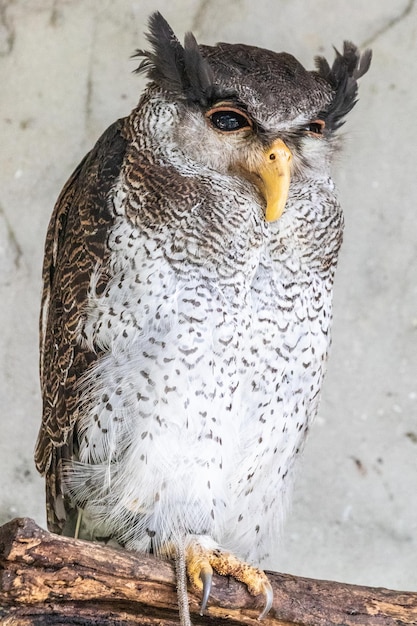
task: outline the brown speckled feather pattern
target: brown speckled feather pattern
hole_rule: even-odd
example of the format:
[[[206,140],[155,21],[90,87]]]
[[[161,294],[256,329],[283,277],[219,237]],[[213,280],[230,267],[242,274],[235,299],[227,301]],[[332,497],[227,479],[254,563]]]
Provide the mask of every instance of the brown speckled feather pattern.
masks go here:
[[[77,420],[80,390],[76,383],[87,369],[98,357],[98,353],[81,348],[76,336],[85,308],[90,278],[95,266],[105,264],[108,251],[106,243],[112,219],[108,204],[111,190],[120,171],[120,165],[124,156],[126,141],[123,137],[123,119],[111,126],[78,166],[64,188],[56,204],[49,226],[46,240],[43,273],[44,284],[40,324],[40,366],[43,401],[43,418],[36,449],[35,460],[38,470],[47,475],[47,512],[49,528],[56,532],[62,531],[66,516],[62,499],[62,462],[73,458],[74,429]],[[72,508],[67,501],[66,507]]]

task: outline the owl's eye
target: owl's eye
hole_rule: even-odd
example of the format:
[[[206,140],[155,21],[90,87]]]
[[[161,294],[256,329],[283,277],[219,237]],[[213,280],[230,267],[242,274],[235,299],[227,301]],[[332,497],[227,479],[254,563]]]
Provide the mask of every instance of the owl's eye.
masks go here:
[[[224,107],[217,107],[210,110],[206,113],[206,117],[210,120],[211,124],[217,129],[222,132],[237,132],[243,130],[250,130],[253,126],[251,121],[247,115],[242,111],[238,109],[222,106]]]
[[[307,124],[303,129],[305,131],[309,134],[318,136],[322,135],[325,127],[325,123],[323,120],[317,119]]]

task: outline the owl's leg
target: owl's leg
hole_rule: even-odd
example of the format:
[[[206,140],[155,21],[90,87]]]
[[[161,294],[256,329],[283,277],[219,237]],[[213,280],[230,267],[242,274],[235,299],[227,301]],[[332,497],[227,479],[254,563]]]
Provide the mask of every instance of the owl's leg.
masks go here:
[[[217,546],[209,536],[193,536],[188,538],[186,545],[186,560],[188,576],[193,587],[203,592],[201,606],[201,615],[205,609],[210,594],[213,570],[222,576],[231,576],[246,585],[250,593],[255,596],[262,594],[265,601],[265,605],[258,619],[265,617],[271,608],[273,600],[273,591],[270,583],[265,573],[261,570],[239,559],[231,553],[223,550]]]

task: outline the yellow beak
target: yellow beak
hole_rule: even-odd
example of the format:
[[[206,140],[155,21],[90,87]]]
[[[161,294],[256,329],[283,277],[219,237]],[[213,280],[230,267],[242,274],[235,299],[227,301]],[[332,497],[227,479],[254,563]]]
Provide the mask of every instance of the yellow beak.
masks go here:
[[[281,139],[278,139],[265,151],[263,160],[260,166],[254,171],[261,179],[260,189],[266,201],[266,208],[265,217],[266,221],[271,222],[275,221],[280,218],[284,210],[288,195],[290,182],[292,154],[288,147]]]

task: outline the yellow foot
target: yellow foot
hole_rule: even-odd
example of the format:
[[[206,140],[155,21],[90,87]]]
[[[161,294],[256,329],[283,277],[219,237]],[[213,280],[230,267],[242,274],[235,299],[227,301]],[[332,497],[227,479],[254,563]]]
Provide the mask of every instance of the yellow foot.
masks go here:
[[[264,608],[259,616],[259,620],[266,616],[272,606],[273,598],[273,592],[270,582],[263,571],[240,560],[231,553],[219,548],[209,536],[195,536],[187,538],[186,549],[187,574],[193,587],[203,592],[200,612],[201,616],[206,607],[210,593],[212,581],[213,570],[222,576],[231,576],[246,585],[250,593],[255,596],[263,594],[265,602]]]

